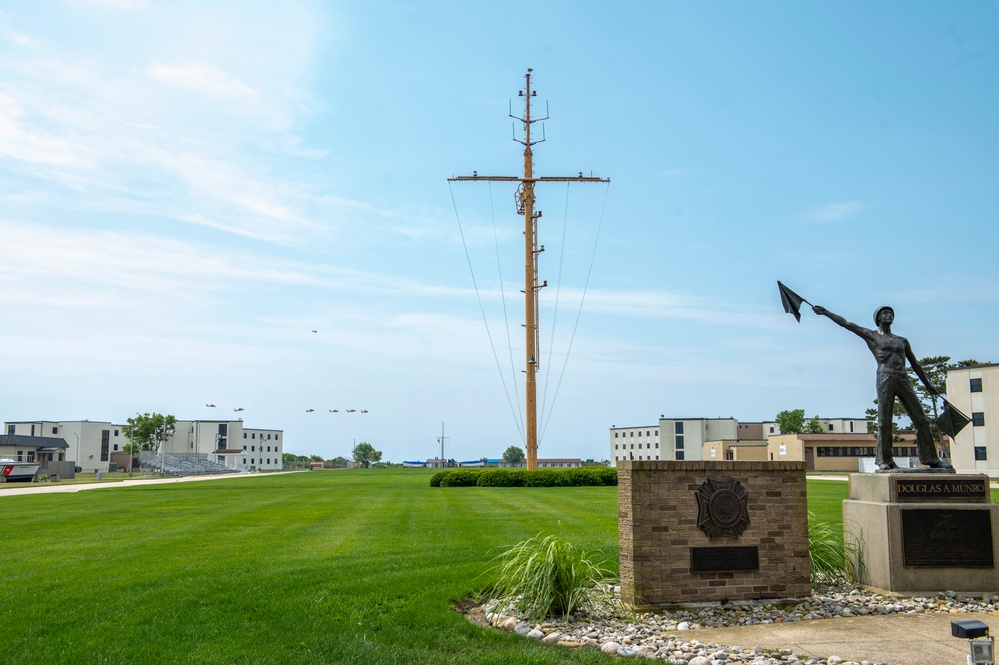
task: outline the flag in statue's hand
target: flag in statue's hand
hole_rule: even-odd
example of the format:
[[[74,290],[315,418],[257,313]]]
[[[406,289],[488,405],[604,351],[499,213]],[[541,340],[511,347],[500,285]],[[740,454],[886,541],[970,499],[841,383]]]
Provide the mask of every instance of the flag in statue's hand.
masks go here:
[[[789,289],[779,281],[777,281],[782,304],[785,312],[790,313],[800,322],[800,307],[802,302],[811,305],[809,302]]]
[[[943,412],[935,421],[942,432],[953,438],[968,424],[972,421],[963,413],[946,400],[943,400]]]

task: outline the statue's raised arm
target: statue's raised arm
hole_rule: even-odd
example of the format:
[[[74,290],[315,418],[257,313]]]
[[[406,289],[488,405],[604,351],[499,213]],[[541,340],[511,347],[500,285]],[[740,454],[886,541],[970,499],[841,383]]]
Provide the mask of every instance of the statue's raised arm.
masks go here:
[[[817,305],[812,307],[814,314],[825,316],[842,327],[862,337],[866,337],[871,331],[847,320],[843,317],[830,311],[822,306]]]

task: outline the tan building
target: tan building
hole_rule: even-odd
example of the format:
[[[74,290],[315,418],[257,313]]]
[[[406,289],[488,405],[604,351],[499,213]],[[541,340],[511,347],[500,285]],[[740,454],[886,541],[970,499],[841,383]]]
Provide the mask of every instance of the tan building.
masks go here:
[[[951,446],[952,463],[958,473],[986,473],[993,477],[999,477],[999,363],[960,368],[948,369],[946,383],[946,395],[953,405],[971,418],[971,422],[957,435]]]
[[[767,440],[757,440],[731,440],[709,441],[704,443],[702,449],[702,459],[709,461],[768,461],[768,447]]]
[[[769,461],[805,461],[807,471],[838,471],[859,472],[861,458],[875,458],[876,436],[869,434],[834,433],[830,434],[807,434],[801,433],[770,436],[767,446],[767,457]],[[902,442],[896,443],[892,450],[895,458],[916,457],[915,436],[911,434],[901,434]]]

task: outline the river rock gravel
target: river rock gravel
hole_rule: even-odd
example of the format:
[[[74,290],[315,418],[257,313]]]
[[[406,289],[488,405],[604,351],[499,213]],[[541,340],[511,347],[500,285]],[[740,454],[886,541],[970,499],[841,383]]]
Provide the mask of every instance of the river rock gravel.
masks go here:
[[[568,648],[594,649],[624,657],[662,660],[682,665],[876,665],[867,661],[854,663],[833,655],[825,659],[796,655],[789,649],[764,649],[759,646],[730,646],[706,643],[697,639],[697,629],[704,628],[807,621],[817,619],[896,614],[992,612],[999,610],[999,593],[973,597],[951,591],[920,597],[906,597],[880,594],[841,580],[816,586],[810,599],[795,602],[741,601],[682,608],[652,613],[628,611],[617,601],[618,611],[603,615],[578,613],[566,618],[553,618],[540,622],[529,620],[498,600],[490,600],[480,607],[487,622],[497,628]],[[620,587],[608,587],[608,592],[619,598]]]

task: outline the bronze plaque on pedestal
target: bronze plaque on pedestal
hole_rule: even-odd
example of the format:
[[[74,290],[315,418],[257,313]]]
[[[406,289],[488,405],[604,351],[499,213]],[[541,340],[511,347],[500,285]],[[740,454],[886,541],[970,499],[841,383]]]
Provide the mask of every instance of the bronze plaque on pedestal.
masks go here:
[[[905,566],[921,567],[966,568],[994,568],[994,559],[990,511],[986,509],[970,510],[927,509],[901,509],[903,562]]]
[[[690,547],[691,561],[691,572],[695,573],[745,571],[759,570],[758,546],[722,546],[718,547]]]

